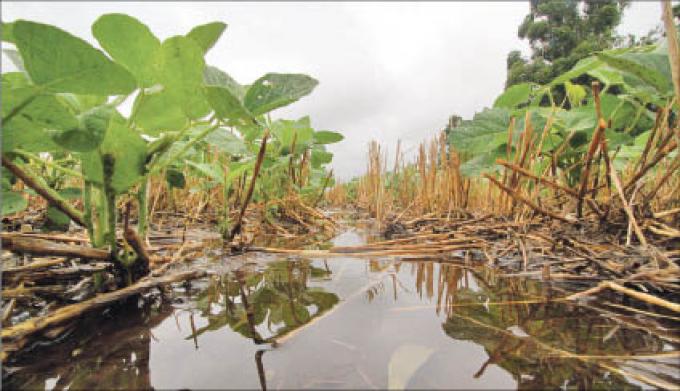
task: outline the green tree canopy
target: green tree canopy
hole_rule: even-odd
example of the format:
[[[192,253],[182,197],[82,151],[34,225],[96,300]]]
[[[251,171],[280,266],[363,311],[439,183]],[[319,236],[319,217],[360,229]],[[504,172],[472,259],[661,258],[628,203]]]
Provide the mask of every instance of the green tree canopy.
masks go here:
[[[519,51],[514,50],[509,53],[507,60],[508,75],[506,82],[506,88],[516,84],[530,82],[541,84],[546,84],[556,76],[565,72],[575,65],[578,61],[597,51],[610,48],[615,44],[616,38],[614,31],[621,21],[623,11],[628,4],[628,0],[530,0],[530,12],[519,27],[518,34],[519,38],[529,40],[532,50],[531,59],[524,59]]]

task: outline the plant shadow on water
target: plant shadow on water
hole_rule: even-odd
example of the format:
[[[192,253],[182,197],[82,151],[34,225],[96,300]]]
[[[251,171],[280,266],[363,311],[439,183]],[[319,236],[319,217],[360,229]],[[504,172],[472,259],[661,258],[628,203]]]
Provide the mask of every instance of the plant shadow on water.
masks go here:
[[[549,287],[535,280],[498,277],[492,269],[466,267],[432,260],[360,259],[311,260],[292,258],[263,262],[259,258],[240,268],[187,285],[174,287],[176,300],[147,302],[140,311],[132,304],[112,310],[106,320],[85,319],[76,334],[52,346],[41,347],[7,366],[2,385],[11,388],[87,389],[98,388],[410,388],[639,388],[651,380],[662,384],[677,384],[678,357],[663,353],[678,348],[676,337],[653,335],[635,326],[634,319],[601,317],[582,303],[539,302]],[[348,231],[334,240],[343,245],[366,242],[365,231]]]

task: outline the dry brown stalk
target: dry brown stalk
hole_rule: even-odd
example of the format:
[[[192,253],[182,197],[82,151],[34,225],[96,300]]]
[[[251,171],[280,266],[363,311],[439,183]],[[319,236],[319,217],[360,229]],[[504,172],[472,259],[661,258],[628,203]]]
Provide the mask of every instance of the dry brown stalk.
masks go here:
[[[527,199],[519,193],[514,191],[508,187],[505,186],[496,179],[491,176],[487,174],[484,174],[484,177],[488,179],[501,189],[510,195],[514,199],[523,203],[533,209],[537,212],[543,215],[568,223],[572,224],[576,222],[574,219],[563,216],[551,211],[542,208],[535,204],[531,201]]]
[[[82,302],[59,308],[52,313],[41,317],[32,318],[13,326],[4,328],[1,332],[3,346],[2,359],[4,363],[9,355],[9,351],[5,349],[9,341],[20,347],[24,345],[27,338],[50,328],[62,325],[87,313],[107,306],[113,303],[143,292],[154,287],[167,285],[179,281],[200,278],[206,275],[206,271],[185,271],[159,278],[147,277],[130,286],[116,291],[103,294]]]
[[[77,246],[51,242],[47,240],[21,236],[7,235],[3,237],[3,248],[14,252],[23,253],[40,256],[51,256],[74,257],[87,259],[104,260],[109,260],[109,251],[82,246]]]
[[[502,159],[498,159],[495,163],[502,165],[507,168],[514,171],[533,179],[541,183],[549,186],[556,190],[564,191],[565,193],[574,197],[578,197],[578,192],[572,189],[562,185],[550,179],[543,177],[539,177],[534,174],[530,171],[524,168],[517,166]]]
[[[632,210],[625,198],[622,186],[615,169],[610,161],[610,172],[612,180],[620,198],[623,205],[625,211],[628,216],[629,220],[632,225],[638,239],[643,248],[647,248],[648,244],[639,226]]]
[[[241,232],[243,219],[249,203],[254,191],[255,184],[264,158],[267,142],[269,135],[269,129],[266,129],[262,139],[255,166],[253,172],[251,182],[245,199],[242,206],[237,220],[229,235],[229,242],[233,239],[236,234]]]
[[[680,312],[680,304],[671,302],[649,294],[624,287],[616,283],[609,281],[603,281],[597,286],[581,292],[576,293],[567,297],[568,300],[573,300],[594,294],[606,289],[611,289],[648,303],[668,309],[674,312]]]
[[[599,82],[595,81],[592,84],[592,89],[595,102],[598,121],[597,126],[595,130],[585,158],[585,166],[582,173],[581,182],[579,188],[579,198],[577,204],[577,217],[582,218],[582,210],[583,200],[587,190],[592,161],[594,155],[600,145],[600,139],[604,133],[607,125],[601,115],[599,92]]]

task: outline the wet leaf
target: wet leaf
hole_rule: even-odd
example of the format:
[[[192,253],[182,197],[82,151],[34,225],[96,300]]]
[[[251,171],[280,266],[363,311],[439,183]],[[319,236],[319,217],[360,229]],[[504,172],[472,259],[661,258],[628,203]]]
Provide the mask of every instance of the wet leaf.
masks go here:
[[[301,74],[287,74],[269,73],[254,82],[248,89],[244,99],[245,107],[251,111],[254,115],[259,115],[287,105],[296,101],[312,92],[318,83],[314,78]]]
[[[33,82],[46,90],[54,92],[68,92],[82,94],[105,95],[124,95],[133,91],[136,87],[135,79],[126,69],[110,60],[100,51],[85,41],[53,26],[29,21],[19,20],[14,23],[13,33],[16,41],[16,45],[24,61],[25,67]]]
[[[344,136],[337,132],[330,131],[326,131],[322,130],[323,131],[315,131],[313,135],[314,141],[317,144],[330,144],[339,142],[343,140]]]
[[[156,53],[160,48],[160,42],[145,24],[130,16],[122,14],[106,14],[99,17],[92,26],[92,33],[99,43],[115,61],[128,69],[135,77],[140,86],[147,87],[153,85],[154,75],[153,63]]]
[[[187,34],[187,37],[195,41],[205,54],[213,46],[221,36],[227,27],[226,23],[218,22],[213,22],[207,24],[196,26]]]

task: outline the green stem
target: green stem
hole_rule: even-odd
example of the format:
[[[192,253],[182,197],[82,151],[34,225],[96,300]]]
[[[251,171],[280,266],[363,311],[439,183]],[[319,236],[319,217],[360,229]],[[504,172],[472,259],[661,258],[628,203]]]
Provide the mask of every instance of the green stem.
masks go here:
[[[117,218],[116,207],[116,194],[114,188],[113,190],[112,181],[115,164],[115,158],[110,154],[105,154],[101,157],[102,163],[104,182],[104,194],[106,210],[106,224],[107,226],[106,241],[110,248],[111,253],[114,258],[116,257],[116,249],[117,245],[116,240],[116,222]]]
[[[83,178],[82,174],[74,170],[58,165],[51,161],[43,159],[35,155],[21,149],[16,149],[12,151],[22,156],[27,159],[32,160],[47,167],[57,171],[60,171],[68,175],[78,178]]]
[[[185,146],[172,156],[166,159],[159,163],[160,159],[151,167],[145,177],[149,177],[154,174],[158,172],[170,163],[175,161],[179,159],[184,154],[195,144],[203,139],[213,131],[217,129],[220,125],[214,125],[214,126],[207,128],[201,132],[195,137],[184,145]]]
[[[87,224],[87,228],[88,236],[93,247],[97,247],[96,239],[94,233],[94,223],[92,217],[92,184],[87,180],[84,185],[82,198],[84,207],[84,213],[83,218]]]
[[[148,179],[142,183],[137,193],[138,209],[138,221],[137,230],[139,235],[142,240],[146,240],[146,235],[148,223],[147,219],[148,207],[148,191],[149,179]]]

